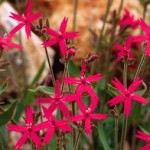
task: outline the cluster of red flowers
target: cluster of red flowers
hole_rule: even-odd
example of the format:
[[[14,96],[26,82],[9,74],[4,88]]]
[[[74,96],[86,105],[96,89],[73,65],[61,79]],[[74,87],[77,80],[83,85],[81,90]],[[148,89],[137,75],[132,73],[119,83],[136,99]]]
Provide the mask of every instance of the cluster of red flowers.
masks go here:
[[[7,129],[22,133],[22,135],[15,146],[15,149],[19,149],[25,142],[29,138],[33,141],[38,148],[42,146],[49,143],[53,135],[57,129],[59,129],[65,132],[69,132],[73,130],[70,126],[71,122],[82,122],[84,127],[87,134],[90,134],[92,129],[92,120],[102,120],[107,118],[109,116],[106,114],[100,114],[94,113],[99,101],[99,98],[95,92],[91,84],[92,82],[96,82],[102,78],[102,74],[97,74],[87,77],[86,76],[86,71],[87,63],[83,62],[82,67],[79,78],[75,77],[64,77],[62,82],[69,84],[76,84],[77,86],[74,94],[63,94],[61,90],[60,82],[56,79],[55,89],[55,93],[45,98],[37,98],[36,103],[46,103],[50,104],[48,108],[42,107],[44,113],[45,121],[38,124],[34,124],[34,113],[30,107],[26,107],[26,122],[24,126],[20,125],[8,124]],[[124,24],[128,26],[132,23],[134,29],[136,27],[138,22],[146,34],[134,37],[130,36],[127,40],[124,46],[119,44],[115,43],[115,49],[119,50],[118,55],[118,60],[123,59],[121,58],[133,59],[134,57],[131,51],[131,46],[132,42],[143,41],[148,41],[145,52],[145,56],[150,56],[150,44],[149,39],[150,31],[150,27],[141,19],[138,21],[134,21],[134,17],[126,10],[126,14],[124,18],[118,23],[120,26]],[[146,99],[135,93],[135,90],[139,87],[142,81],[139,77],[134,80],[132,84],[127,88],[116,78],[111,82],[119,92],[120,94],[110,100],[108,103],[109,106],[113,106],[118,104],[122,102],[124,103],[124,114],[129,117],[131,110],[131,100],[144,104],[148,103]],[[0,48],[8,51],[10,47],[22,49],[19,45],[9,42],[18,30],[19,31],[24,26],[27,38],[31,38],[31,26],[32,22],[41,17],[41,13],[32,14],[32,8],[31,1],[28,1],[27,9],[24,15],[20,15],[12,13],[10,17],[20,22],[9,34],[3,37],[0,37]],[[64,18],[61,24],[58,32],[49,27],[45,27],[47,33],[53,37],[49,40],[48,40],[42,44],[45,47],[51,46],[58,43],[62,56],[64,56],[68,53],[67,49],[66,40],[74,38],[80,35],[76,32],[72,32],[66,33],[65,29],[66,30],[68,18]],[[80,111],[80,113],[73,116],[70,112],[66,104],[71,102],[76,102]],[[82,100],[82,98],[84,93],[88,94],[91,98],[91,103],[87,107]],[[61,120],[57,120],[53,114],[57,107],[63,115],[63,117]],[[149,135],[145,134],[141,132],[137,132],[141,135],[136,136],[149,142]],[[40,138],[39,133],[42,130],[46,131],[44,137]],[[148,150],[147,146],[150,147],[149,143],[144,150]]]

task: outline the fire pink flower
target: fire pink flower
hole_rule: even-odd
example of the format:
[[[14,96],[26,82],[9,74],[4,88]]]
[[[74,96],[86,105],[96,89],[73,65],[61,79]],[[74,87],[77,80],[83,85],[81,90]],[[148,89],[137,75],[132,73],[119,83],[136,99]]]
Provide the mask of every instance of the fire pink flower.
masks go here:
[[[10,17],[20,22],[14,29],[16,32],[21,29],[21,28],[25,26],[25,31],[28,39],[29,38],[31,37],[31,23],[36,20],[40,17],[41,17],[41,13],[36,13],[32,15],[32,5],[31,0],[28,0],[27,8],[25,14],[21,16],[22,15],[16,14],[11,12],[11,16]]]
[[[142,29],[146,34],[145,35],[141,35],[133,37],[133,42],[139,42],[146,41],[147,43],[145,53],[146,56],[150,57],[150,27],[145,23],[143,19],[141,19],[140,18],[139,23]]]
[[[11,31],[10,32],[8,35],[4,36],[5,37],[0,36],[0,49],[3,49],[7,51],[10,49],[8,48],[16,48],[21,50],[23,48],[21,46],[15,43],[10,42],[10,41],[14,35],[15,33],[15,31],[13,30]]]
[[[80,76],[79,78],[73,77],[65,77],[64,76],[63,81],[70,84],[76,84],[78,85],[76,91],[76,93],[81,93],[85,92],[85,91],[91,95],[94,95],[95,92],[94,91],[92,87],[91,88],[91,83],[94,82],[95,82],[101,79],[102,77],[102,75],[100,74],[96,74],[89,77],[85,77],[85,74],[84,76],[86,69],[86,65],[88,64],[84,63],[82,65],[81,73],[80,71]]]
[[[71,101],[72,99],[76,99],[76,95],[74,94],[68,94],[62,95],[61,92],[60,84],[58,80],[56,80],[55,90],[55,94],[49,97],[45,98],[37,98],[37,101],[35,102],[40,103],[49,103],[51,104],[49,108],[49,109],[51,112],[51,113],[58,107],[60,109],[64,116],[69,117],[70,115],[70,113],[66,105],[65,104],[66,101]]]
[[[92,107],[86,108],[85,105],[81,104],[80,103],[81,107],[80,105],[80,109],[82,113],[83,114],[80,114],[76,115],[71,118],[71,121],[76,122],[80,121],[84,121],[85,130],[87,134],[91,134],[91,123],[92,125],[91,120],[95,119],[93,120],[103,120],[107,118],[109,116],[106,114],[101,114],[93,113],[94,109],[90,108]]]
[[[55,117],[51,114],[51,110],[44,107],[43,108],[44,114],[47,119],[48,120],[44,122],[45,126],[47,126],[47,131],[43,140],[44,143],[48,144],[50,141],[53,135],[57,129],[60,129],[67,132],[69,132],[73,129],[69,126],[68,125],[68,121],[66,120],[55,120]]]
[[[7,126],[7,130],[11,130],[17,132],[21,132],[23,134],[16,144],[15,147],[16,150],[20,149],[23,144],[25,143],[28,138],[30,138],[37,147],[40,148],[42,145],[42,143],[39,136],[38,136],[36,132],[40,131],[41,130],[45,129],[45,127],[43,123],[37,124],[34,125],[33,118],[33,112],[31,108],[32,107],[27,107],[26,110],[26,122],[24,126],[23,125],[19,125],[9,124]]]
[[[53,38],[43,43],[44,47],[52,46],[53,45],[57,43],[59,43],[59,47],[62,55],[66,55],[67,49],[66,45],[66,41],[67,39],[71,39],[79,35],[78,32],[72,32],[66,33],[65,31],[67,26],[68,18],[64,18],[63,21],[62,21],[58,32],[57,32],[52,29],[47,27],[46,29],[48,34],[52,35],[53,37]]]
[[[128,37],[128,38],[124,46],[121,45],[117,43],[115,43],[114,47],[115,45],[115,47],[118,51],[118,58],[117,58],[119,62],[122,58],[127,57],[129,59],[134,59],[134,57],[132,53],[131,52],[132,37]]]
[[[124,114],[127,116],[129,116],[131,111],[131,100],[133,100],[140,103],[145,104],[147,104],[147,100],[139,95],[135,93],[133,93],[139,86],[142,82],[143,81],[139,79],[141,78],[136,78],[134,82],[133,80],[133,82],[129,87],[128,89],[124,87],[122,83],[116,78],[112,81],[112,83],[115,87],[120,93],[121,94],[111,99],[108,103],[109,106],[113,106],[118,104],[122,102],[124,102]]]
[[[118,21],[118,24],[121,26],[127,26],[131,27],[135,29],[138,25],[138,20],[134,20],[134,15],[133,14],[129,14],[131,13],[126,9],[124,9],[125,13],[122,19]]]
[[[135,137],[143,140],[147,142],[149,142],[149,144],[147,144],[139,149],[142,150],[149,150],[150,148],[150,134],[149,134],[139,131],[136,132],[138,133]]]

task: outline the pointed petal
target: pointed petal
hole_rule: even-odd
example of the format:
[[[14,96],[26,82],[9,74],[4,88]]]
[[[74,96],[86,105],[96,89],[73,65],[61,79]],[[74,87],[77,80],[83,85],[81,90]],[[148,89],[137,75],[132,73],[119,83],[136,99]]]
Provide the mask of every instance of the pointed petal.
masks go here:
[[[29,135],[27,131],[26,133],[24,133],[18,141],[15,146],[15,149],[20,149],[20,148],[26,141]]]
[[[61,93],[61,89],[59,80],[56,80],[55,87],[55,97],[60,97]]]
[[[130,115],[131,109],[131,103],[130,99],[126,99],[124,102],[124,112],[125,116],[129,117],[128,116]]]
[[[61,126],[59,127],[61,130],[69,132],[73,130],[72,129],[70,126],[66,125],[67,126]]]
[[[46,29],[47,33],[55,37],[57,38],[55,39],[58,39],[58,35],[59,36],[57,32],[54,30],[50,28],[46,27]]]
[[[28,0],[28,1],[25,14],[26,16],[30,16],[32,12],[32,0]]]
[[[36,99],[36,103],[52,103],[54,100],[54,98],[49,97],[47,98],[38,98]]]
[[[142,18],[139,20],[139,23],[141,27],[144,31],[146,34],[150,34],[150,27],[146,24]]]
[[[149,40],[149,36],[147,35],[140,35],[138,36],[134,36],[133,38],[133,42],[137,42],[148,41]]]
[[[150,141],[149,137],[150,139],[150,134],[139,131],[136,132],[142,137],[147,137]],[[142,139],[142,138],[141,137],[141,139]]]
[[[54,45],[58,42],[58,39],[57,38],[53,38],[47,41],[42,44],[45,48],[46,47]]]
[[[71,121],[75,122],[85,120],[85,116],[82,114],[78,114],[80,115],[76,115],[72,117],[71,116]]]
[[[91,122],[90,118],[86,118],[85,123],[85,129],[87,134],[91,134]]]
[[[65,120],[60,120],[56,122],[56,127],[61,129],[62,130],[67,131],[71,131],[72,129],[69,125],[68,127],[68,122]]]
[[[29,24],[26,24],[25,26],[25,30],[28,40],[31,36],[31,29]]]
[[[108,100],[108,105],[111,106],[117,105],[118,104],[124,101],[125,97],[124,99],[124,96],[120,95],[118,96],[117,96],[113,98],[109,101]]]
[[[22,50],[23,48],[23,47],[17,44],[13,43],[8,43],[8,46],[14,48],[18,48],[16,49]]]
[[[61,23],[59,30],[62,34],[63,33],[65,32],[68,20],[68,18],[64,17],[63,21]]]
[[[90,118],[97,120],[102,120],[107,118],[109,116],[106,114],[90,114]]]
[[[143,104],[147,104],[148,102],[146,99],[139,95],[135,94],[134,94],[130,97],[135,101]]]
[[[55,102],[51,104],[48,109],[49,114],[52,114],[55,110],[57,106],[57,104]]]
[[[59,108],[65,117],[69,117],[71,115],[68,109],[64,103],[63,102],[59,102],[58,105]]]
[[[82,99],[78,99],[77,102],[78,106],[82,113],[85,113],[86,109],[87,109],[85,105],[82,101]]]
[[[148,42],[146,46],[145,55],[149,57],[150,57],[150,42]]]
[[[60,39],[62,40],[59,40],[59,46],[61,53],[63,56],[66,55],[67,48],[66,45],[66,41],[64,39]]]
[[[45,122],[44,122],[37,124],[32,127],[32,130],[35,132],[46,129],[49,127],[49,123],[47,121]]]
[[[31,132],[30,135],[30,137],[34,143],[37,147],[38,148],[40,148],[42,145],[42,143],[39,136],[35,133],[33,132]]]
[[[16,125],[12,124],[8,124],[7,126],[7,130],[11,130],[17,132],[23,132],[27,130],[25,126]]]
[[[141,150],[150,150],[150,144],[148,144],[144,145],[144,146],[139,149]]]
[[[90,82],[95,82],[101,79],[102,77],[102,75],[100,74],[96,74],[85,78],[86,81],[92,83]]]
[[[125,93],[126,91],[126,90],[123,84],[116,78],[113,80],[112,79],[112,84],[118,89],[120,93]]]
[[[45,138],[44,136],[43,142],[47,144],[50,142],[55,130],[56,129],[52,126],[51,126],[46,133]]]
[[[115,43],[114,46],[117,50],[119,50],[123,51],[124,49],[125,48],[121,45],[117,43]]]
[[[143,81],[143,79],[142,81],[139,77],[135,79],[129,87],[128,90],[129,93],[133,93],[139,86]]]
[[[35,21],[36,20],[42,16],[43,15],[39,12],[40,13],[37,13],[28,17],[28,21],[31,22]]]
[[[17,14],[11,12],[11,15],[9,17],[14,19],[18,21],[24,22],[24,19],[21,15]]]
[[[71,39],[76,37],[80,35],[79,34],[78,32],[70,32],[68,33],[67,33],[63,35],[64,39]]]
[[[27,107],[26,108],[26,123],[29,124],[33,124],[33,112],[31,107],[29,106]]]
[[[63,96],[62,100],[65,102],[72,102],[77,100],[78,98],[79,100],[79,96],[76,94],[67,94],[63,95]]]
[[[63,82],[65,82],[71,84],[79,84],[80,83],[80,79],[75,77],[65,77],[63,78]]]

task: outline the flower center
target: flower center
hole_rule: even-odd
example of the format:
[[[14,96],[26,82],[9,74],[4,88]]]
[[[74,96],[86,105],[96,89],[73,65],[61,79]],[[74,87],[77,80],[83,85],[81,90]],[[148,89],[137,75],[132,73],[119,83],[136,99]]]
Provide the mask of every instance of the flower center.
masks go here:
[[[89,117],[89,115],[91,111],[91,109],[89,107],[86,111],[85,116],[88,117]]]
[[[129,91],[128,93],[127,91],[125,94],[126,97],[129,97],[130,95]]]
[[[32,132],[32,124],[27,124],[26,127],[29,132]]]
[[[58,32],[59,39],[63,39],[63,36],[61,32]]]

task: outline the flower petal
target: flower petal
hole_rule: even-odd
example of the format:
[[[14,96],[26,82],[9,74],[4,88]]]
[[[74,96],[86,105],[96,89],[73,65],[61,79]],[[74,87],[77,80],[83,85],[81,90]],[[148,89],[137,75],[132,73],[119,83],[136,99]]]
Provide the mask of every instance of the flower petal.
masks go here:
[[[85,120],[85,116],[81,114],[77,115],[76,115],[72,117],[71,116],[71,121],[75,122]]]
[[[59,108],[65,117],[69,117],[71,115],[68,109],[64,103],[63,102],[59,102],[58,105]]]
[[[7,126],[7,130],[11,130],[17,132],[23,132],[27,130],[25,126],[16,125],[12,124],[8,124]]]
[[[146,46],[145,55],[149,57],[150,57],[150,42],[148,42]]]
[[[50,28],[46,27],[46,29],[47,33],[55,37],[57,38],[55,39],[58,39],[58,35],[59,36],[57,32],[54,30]]]
[[[100,74],[96,74],[85,78],[85,81],[89,82],[92,83],[90,82],[95,82],[101,79],[102,77],[102,75]]]
[[[125,48],[121,45],[117,43],[115,43],[114,46],[117,50],[119,50],[123,51],[124,49]]]
[[[29,106],[27,107],[26,108],[26,123],[29,124],[33,124],[33,112],[31,107]]]
[[[68,20],[68,18],[64,17],[63,21],[61,23],[59,30],[62,34],[63,33],[65,32]]]
[[[71,84],[79,84],[80,83],[80,79],[75,77],[65,77],[63,78],[63,82],[65,82]]]
[[[66,55],[67,48],[66,45],[66,41],[64,39],[60,39],[62,40],[59,40],[59,46],[61,53],[63,56]]]
[[[109,116],[106,114],[90,114],[90,118],[97,120],[102,120],[107,118]]]
[[[141,80],[138,76],[132,83],[129,87],[128,90],[129,93],[133,93],[139,86],[142,82],[144,80]]]
[[[146,34],[150,34],[150,29],[148,25],[146,24],[142,18],[140,18],[139,23],[141,27],[144,31]]]
[[[135,94],[134,94],[130,97],[135,101],[143,104],[147,104],[148,103],[146,99],[139,95]]]
[[[15,147],[15,149],[20,149],[20,148],[26,141],[29,135],[28,131],[27,133],[26,131],[20,138],[16,144]]]
[[[67,33],[63,35],[64,39],[71,39],[80,35],[79,34],[78,32],[70,32],[68,33]]]
[[[54,100],[54,98],[49,97],[47,98],[38,98],[36,99],[36,103],[52,103]]]
[[[26,24],[25,27],[25,31],[28,39],[29,38],[31,37],[31,29],[29,24]]]
[[[139,149],[141,150],[150,150],[150,144],[148,144],[144,145],[144,146]]]
[[[30,137],[36,146],[39,148],[42,146],[42,143],[39,136],[35,133],[33,132],[31,132],[30,135]]]
[[[17,14],[11,12],[11,15],[9,17],[14,19],[18,21],[24,22],[24,19],[21,15]]]
[[[126,99],[124,102],[124,112],[125,116],[129,117],[128,116],[130,115],[131,109],[131,100],[130,99]]]
[[[41,123],[40,123],[33,126],[32,129],[34,132],[35,132],[46,129],[49,127],[49,123],[46,121]]]
[[[55,127],[51,126],[46,133],[45,138],[44,136],[43,142],[47,144],[49,143],[54,133],[55,129]]]
[[[85,123],[85,130],[87,134],[91,134],[91,122],[90,118],[86,118]]]
[[[55,97],[60,97],[61,93],[61,89],[59,80],[56,80],[55,89]]]
[[[28,21],[31,22],[35,21],[36,20],[42,16],[43,15],[39,12],[37,13],[35,13],[35,14],[28,17]]]
[[[32,12],[32,4],[31,0],[28,0],[27,6],[25,14],[26,16],[30,16]]]
[[[140,35],[138,36],[134,36],[133,38],[133,42],[137,42],[148,41],[149,40],[149,36],[147,35]]]
[[[124,101],[125,97],[124,99],[124,96],[120,95],[118,96],[117,96],[108,101],[108,105],[111,106],[117,105],[118,104]]]
[[[57,38],[53,38],[47,41],[42,44],[45,48],[46,47],[54,45],[58,42],[58,39]]]
[[[8,46],[14,48],[16,48],[22,50],[23,48],[23,47],[17,44],[13,43],[8,43]]]

